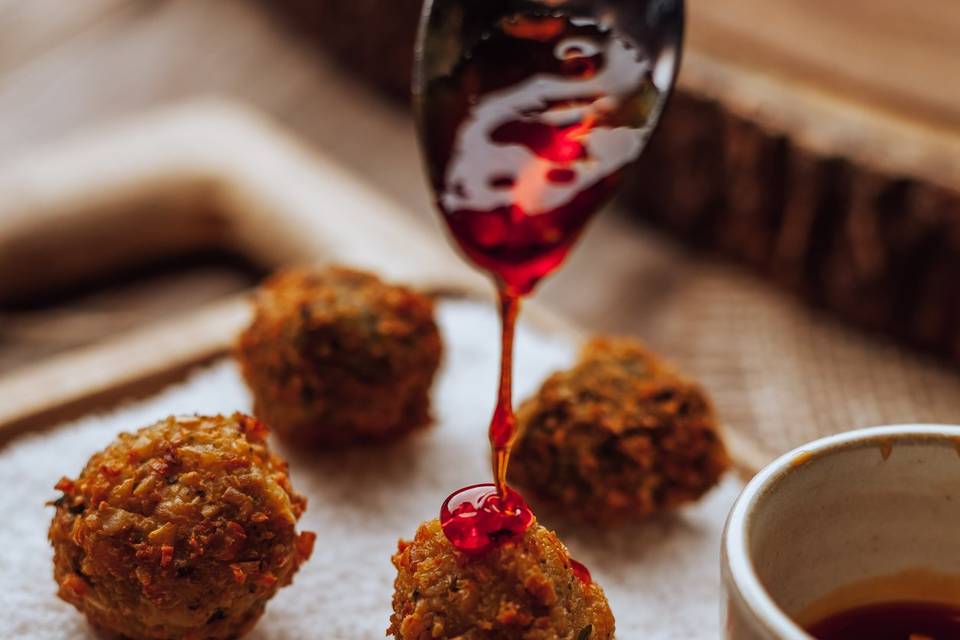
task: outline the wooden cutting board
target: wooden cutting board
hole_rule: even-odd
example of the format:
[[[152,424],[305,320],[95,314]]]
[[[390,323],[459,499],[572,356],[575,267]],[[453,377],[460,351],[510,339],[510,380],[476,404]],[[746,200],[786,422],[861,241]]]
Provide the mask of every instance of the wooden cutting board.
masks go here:
[[[764,0],[689,0],[688,48],[675,99],[635,174],[628,200],[638,214],[661,223],[692,241],[737,258],[787,288],[866,329],[885,332],[951,361],[960,362],[960,189],[960,9],[953,0],[892,1]]]

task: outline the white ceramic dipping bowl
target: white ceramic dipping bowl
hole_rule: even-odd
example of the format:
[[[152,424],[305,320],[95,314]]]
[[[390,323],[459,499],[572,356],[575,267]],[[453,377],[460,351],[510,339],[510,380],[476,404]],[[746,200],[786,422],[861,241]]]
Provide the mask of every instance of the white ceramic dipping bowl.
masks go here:
[[[810,640],[800,625],[853,606],[898,600],[935,600],[960,606],[960,426],[930,425],[899,425],[856,430],[817,440],[782,456],[756,475],[747,485],[729,514],[722,543],[722,574],[724,587],[723,626],[725,638],[739,640]]]

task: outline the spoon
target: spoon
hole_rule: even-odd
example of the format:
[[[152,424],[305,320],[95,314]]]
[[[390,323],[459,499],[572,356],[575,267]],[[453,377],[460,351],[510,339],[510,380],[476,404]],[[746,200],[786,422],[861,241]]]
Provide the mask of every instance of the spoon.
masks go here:
[[[421,148],[436,204],[452,236],[466,257],[493,277],[499,290],[502,327],[500,379],[496,405],[489,429],[496,495],[470,511],[470,531],[474,521],[493,523],[494,530],[504,529],[500,505],[508,503],[507,466],[517,431],[512,405],[512,362],[514,327],[521,297],[530,293],[541,279],[559,267],[591,217],[614,194],[630,164],[640,155],[663,109],[676,77],[683,29],[683,0],[426,0],[420,26],[414,71],[413,94]],[[519,533],[534,520],[524,507],[511,510],[508,529]],[[472,538],[458,535],[462,526],[444,530],[453,544],[474,545]]]
[[[469,259],[520,294],[528,293],[542,277],[559,265],[589,218],[612,196],[624,176],[624,171],[640,154],[661,113],[674,84],[680,60],[684,15],[683,0],[426,0],[422,14],[414,67],[413,97],[421,148],[435,201],[456,242]]]

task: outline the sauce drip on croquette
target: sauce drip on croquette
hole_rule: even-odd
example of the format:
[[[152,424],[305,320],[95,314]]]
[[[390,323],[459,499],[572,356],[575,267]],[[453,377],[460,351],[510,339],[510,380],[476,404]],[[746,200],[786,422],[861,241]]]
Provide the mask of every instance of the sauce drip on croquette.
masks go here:
[[[520,305],[520,297],[501,286],[499,292],[501,324],[501,362],[497,401],[489,428],[489,439],[491,444],[494,482],[502,496],[506,496],[508,489],[506,479],[507,471],[511,450],[517,435],[516,417],[512,405],[512,375],[513,343],[515,324]]]
[[[518,542],[535,520],[534,515],[519,493],[507,487],[502,492],[493,484],[479,484],[463,488],[452,494],[443,503],[440,513],[440,523],[445,535],[459,551],[469,554],[481,554],[504,542]]]
[[[451,74],[438,77],[426,86],[424,130],[429,169],[438,204],[451,233],[468,258],[492,276],[498,286],[502,328],[500,374],[496,405],[489,427],[494,484],[470,486],[453,493],[443,504],[440,519],[446,536],[456,548],[466,553],[478,553],[522,535],[536,518],[520,496],[506,485],[507,469],[518,428],[512,405],[512,362],[514,330],[522,296],[529,294],[540,280],[559,267],[590,217],[608,200],[621,179],[623,168],[640,153],[650,112],[646,62],[608,30],[587,20],[532,12],[513,15],[494,24],[459,61]],[[587,583],[590,573],[577,562],[573,571]]]
[[[570,558],[571,567],[573,574],[585,585],[590,585],[592,582],[592,576],[589,570],[586,566],[574,559]]]

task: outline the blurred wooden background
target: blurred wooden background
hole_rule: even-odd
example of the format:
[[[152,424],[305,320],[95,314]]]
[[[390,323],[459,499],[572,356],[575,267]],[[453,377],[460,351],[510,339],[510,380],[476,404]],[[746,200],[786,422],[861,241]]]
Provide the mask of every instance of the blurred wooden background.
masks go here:
[[[319,57],[252,2],[241,0],[0,0],[0,159],[81,128],[109,122],[112,118],[202,94],[226,95],[254,105],[300,133],[306,141],[337,158],[366,177],[370,183],[426,219],[433,217],[415,155],[412,128],[404,114],[381,101]],[[907,3],[891,0],[693,0],[690,7],[690,42],[700,49],[776,71],[827,78],[832,87],[853,96],[871,98],[887,108],[919,114],[931,122],[960,129],[960,16],[956,0],[917,0]],[[645,231],[610,215],[598,219],[578,254],[581,259],[545,287],[544,296],[581,321],[608,329],[635,330],[645,314],[614,313],[622,293],[602,285],[612,275],[645,272],[650,261],[667,260],[674,248],[635,243]],[[566,280],[594,283],[573,300],[564,294]]]
[[[216,93],[248,101],[288,124],[311,142],[370,174],[372,184],[421,207],[426,203],[417,167],[396,167],[394,158],[410,151],[411,133],[406,119],[369,98],[366,91],[317,58],[251,1],[243,0],[30,0],[0,0],[0,157],[80,127],[201,93]],[[960,127],[960,14],[956,0],[845,0],[693,0],[689,2],[689,44],[697,50],[773,73],[808,79],[840,95],[867,101],[876,107],[956,132]]]
[[[773,73],[801,79],[826,90],[937,128],[960,131],[960,5],[954,0],[762,0],[691,0],[690,43],[702,52]]]
[[[147,109],[200,96],[219,95],[253,105],[295,132],[307,144],[331,156],[426,224],[437,225],[426,191],[408,114],[346,75],[251,0],[0,0],[0,163],[34,146]],[[839,324],[735,267],[689,251],[613,208],[597,218],[564,270],[544,285],[537,297],[591,330],[637,333],[708,384],[726,420],[742,426],[765,425],[782,430],[787,445],[824,432],[883,422],[926,420],[956,421],[959,376],[929,359]],[[690,42],[702,50],[776,73],[825,79],[832,89],[871,101],[885,111],[917,117],[932,128],[960,129],[960,11],[955,0],[846,0],[694,0],[691,4]],[[34,312],[0,313],[0,347],[8,347],[8,360],[0,359],[0,372],[45,350],[69,348],[81,333],[76,326],[91,328],[87,341],[137,323],[161,310],[169,313],[247,284],[242,276],[213,267],[199,276],[154,282],[151,296],[103,295],[84,300],[76,309],[52,317]]]

